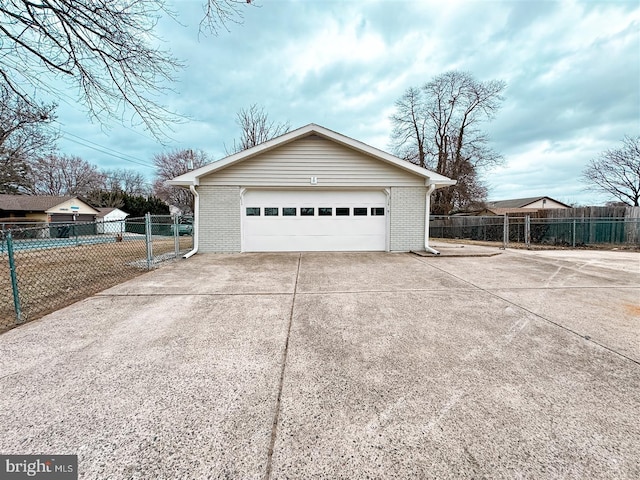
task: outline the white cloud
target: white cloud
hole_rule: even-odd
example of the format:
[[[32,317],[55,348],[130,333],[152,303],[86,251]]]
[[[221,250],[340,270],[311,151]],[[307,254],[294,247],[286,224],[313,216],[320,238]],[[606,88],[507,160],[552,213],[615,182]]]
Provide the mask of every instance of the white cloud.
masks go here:
[[[639,132],[640,104],[640,8],[636,1],[575,1],[553,2],[515,1],[370,1],[334,2],[316,0],[263,2],[260,8],[247,8],[244,25],[236,25],[216,37],[197,37],[202,0],[176,2],[182,26],[172,21],[162,21],[160,34],[177,56],[188,64],[175,88],[180,93],[166,97],[167,105],[192,117],[192,122],[176,126],[171,146],[206,149],[219,157],[238,134],[233,118],[238,110],[255,102],[264,106],[274,121],[290,120],[293,129],[313,121],[383,149],[387,148],[394,102],[409,86],[418,86],[449,69],[468,70],[481,80],[502,79],[508,83],[504,108],[487,128],[497,149],[505,155],[506,166],[489,173],[493,198],[558,193],[586,203],[599,197],[584,191],[578,178],[585,162],[606,148],[616,146],[624,135]],[[66,105],[59,110],[74,133],[110,147],[149,159],[164,146],[116,126],[107,136]],[[108,165],[115,160],[87,151],[87,157]],[[67,149],[78,145],[60,144]]]
[[[342,63],[349,64],[365,64],[379,60],[385,56],[386,46],[380,35],[369,30],[362,16],[356,16],[347,20],[328,18],[318,31],[312,33],[309,38],[292,40],[283,52],[283,57],[287,61],[283,72],[289,81],[295,81],[302,82],[308,75],[320,73],[329,66]]]

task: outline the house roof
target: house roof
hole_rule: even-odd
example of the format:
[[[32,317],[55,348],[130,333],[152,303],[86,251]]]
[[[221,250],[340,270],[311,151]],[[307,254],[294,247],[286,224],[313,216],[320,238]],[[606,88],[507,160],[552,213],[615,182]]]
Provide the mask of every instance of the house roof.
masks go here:
[[[569,206],[550,197],[546,196],[540,196],[536,197],[532,197],[515,199],[511,199],[496,201],[491,201],[487,202],[487,207],[493,211],[494,208],[507,209],[520,208],[524,208],[529,205],[540,200],[545,199],[551,200],[568,208],[570,208]]]
[[[231,165],[238,163],[294,141],[314,134],[330,140],[376,159],[395,166],[424,178],[427,185],[435,184],[437,188],[454,185],[456,181],[432,171],[423,168],[378,149],[356,140],[315,124],[309,124],[305,126],[243,151],[226,157],[179,176],[168,182],[169,184],[186,186],[193,185],[199,185],[200,178],[225,168]]]
[[[29,195],[22,195],[0,194],[0,210],[7,211],[42,212],[49,210],[58,205],[70,200],[75,199],[86,204],[83,200],[76,196],[51,196]],[[91,209],[91,206],[87,204]]]
[[[115,207],[99,207],[95,209],[99,212],[96,216],[98,218],[102,218],[111,213],[115,211],[118,211],[127,216],[129,215],[129,214]]]
[[[51,208],[74,198],[73,196],[40,196],[22,195],[0,194],[0,210],[11,211],[45,211]]]
[[[490,212],[496,215],[501,215],[513,213],[532,213],[540,210],[536,208],[514,208],[492,207],[487,207],[484,211]]]

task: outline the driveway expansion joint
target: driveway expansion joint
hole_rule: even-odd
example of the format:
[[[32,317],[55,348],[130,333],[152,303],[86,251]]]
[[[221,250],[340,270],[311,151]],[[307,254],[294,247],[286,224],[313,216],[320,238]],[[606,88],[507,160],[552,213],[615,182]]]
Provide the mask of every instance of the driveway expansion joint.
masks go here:
[[[272,461],[277,433],[280,413],[282,393],[288,353],[290,336],[293,318],[300,268],[302,254],[300,253],[298,257],[297,267],[289,318],[285,343],[281,363],[281,367],[274,416],[272,424],[270,443],[267,455],[267,464],[264,479],[270,480],[272,473]]]
[[[489,289],[481,287],[455,274],[448,272],[442,268],[433,265],[423,260],[422,257],[413,257],[418,261],[453,277],[474,287],[479,290],[484,292],[509,304],[530,314],[546,322],[562,329],[569,333],[574,335],[585,341],[590,342],[612,353],[640,366],[640,361],[595,340],[588,335],[582,334],[562,324],[533,311],[498,294],[492,291],[497,289]],[[544,286],[542,289],[548,288]],[[573,287],[576,288],[583,288],[581,287]]]
[[[100,292],[94,295],[97,297],[159,297],[183,296],[187,297],[204,296],[279,296],[288,296],[292,294],[291,292],[222,292],[200,293],[168,293],[164,292],[156,293],[118,293]]]

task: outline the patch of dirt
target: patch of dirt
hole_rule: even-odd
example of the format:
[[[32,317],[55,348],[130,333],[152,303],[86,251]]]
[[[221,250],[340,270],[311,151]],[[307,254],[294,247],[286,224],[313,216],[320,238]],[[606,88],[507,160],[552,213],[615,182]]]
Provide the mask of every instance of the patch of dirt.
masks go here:
[[[640,305],[626,304],[625,306],[625,310],[632,315],[640,317]]]

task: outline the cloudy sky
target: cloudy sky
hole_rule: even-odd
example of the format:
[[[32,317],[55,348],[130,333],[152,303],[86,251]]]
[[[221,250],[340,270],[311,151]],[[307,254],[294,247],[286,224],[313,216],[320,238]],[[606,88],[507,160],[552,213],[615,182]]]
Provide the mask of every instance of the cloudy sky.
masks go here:
[[[109,129],[87,123],[87,116],[72,102],[61,98],[58,112],[63,136],[58,146],[65,153],[77,155],[104,168],[133,168],[153,178],[152,154],[175,148],[202,149],[218,160],[240,134],[234,118],[238,111],[255,103],[263,106],[273,121],[288,121],[293,129],[313,122],[389,152],[390,116],[397,100],[408,87],[421,85],[441,73],[451,70],[469,71],[479,80],[501,79],[507,83],[504,106],[494,121],[486,126],[494,148],[504,156],[505,165],[485,173],[490,200],[547,195],[567,203],[600,204],[608,198],[588,191],[578,178],[587,161],[605,149],[618,146],[624,135],[640,135],[640,7],[637,1],[504,1],[282,0],[259,0],[244,9],[244,21],[217,36],[197,35],[203,7],[201,0],[172,0],[180,22],[164,19],[157,30],[173,53],[186,64],[165,104],[190,119],[175,127],[164,147],[141,128],[112,124]]]

